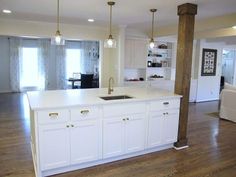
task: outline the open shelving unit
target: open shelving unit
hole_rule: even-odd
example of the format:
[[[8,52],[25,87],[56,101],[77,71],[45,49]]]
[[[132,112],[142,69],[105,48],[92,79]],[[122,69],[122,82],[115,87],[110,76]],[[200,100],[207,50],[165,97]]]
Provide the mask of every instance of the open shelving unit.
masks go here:
[[[147,64],[146,71],[146,80],[150,80],[163,79],[170,79],[171,75],[171,71],[172,55],[172,43],[168,42],[163,42],[157,41],[153,49],[148,48]]]
[[[163,82],[171,80],[172,69],[173,53],[174,44],[171,42],[161,41],[157,41],[153,49],[149,49],[148,40],[132,39],[126,39],[125,56],[124,77],[125,85],[131,85],[140,83],[141,85],[145,85],[143,82],[150,86],[159,83],[159,81]]]

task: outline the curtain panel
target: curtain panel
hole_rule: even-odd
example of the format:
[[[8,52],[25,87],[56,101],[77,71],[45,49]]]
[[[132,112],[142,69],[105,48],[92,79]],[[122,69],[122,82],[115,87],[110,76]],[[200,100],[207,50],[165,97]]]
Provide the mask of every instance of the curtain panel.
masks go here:
[[[56,47],[55,51],[56,49],[56,76],[57,89],[67,89],[67,85],[66,70],[66,59],[65,50],[65,46],[61,46],[62,45],[58,46],[54,46]]]
[[[38,42],[38,46],[39,50],[38,55],[39,73],[39,89],[43,90],[43,89],[47,90],[49,85],[49,69],[50,51],[51,47],[50,40],[46,39],[39,39]]]
[[[16,37],[11,37],[10,39],[9,37],[10,51],[10,86],[12,91],[15,92],[20,92],[20,57],[21,57],[20,53],[20,49],[21,39]]]

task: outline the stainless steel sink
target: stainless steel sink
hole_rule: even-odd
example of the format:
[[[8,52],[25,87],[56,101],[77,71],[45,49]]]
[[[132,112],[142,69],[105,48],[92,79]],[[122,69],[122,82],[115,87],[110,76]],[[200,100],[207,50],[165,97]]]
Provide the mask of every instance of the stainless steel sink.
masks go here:
[[[125,99],[129,99],[134,98],[127,95],[118,95],[116,96],[108,96],[100,97],[101,99],[106,100],[114,100]]]

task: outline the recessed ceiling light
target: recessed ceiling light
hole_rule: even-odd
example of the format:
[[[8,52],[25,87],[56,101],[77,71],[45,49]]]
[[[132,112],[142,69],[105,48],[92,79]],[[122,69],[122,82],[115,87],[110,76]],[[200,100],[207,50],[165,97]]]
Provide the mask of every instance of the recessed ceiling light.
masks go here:
[[[12,13],[11,10],[5,9],[1,12],[8,14]]]
[[[236,25],[231,28],[236,29]]]
[[[88,22],[94,22],[94,19],[88,19]]]

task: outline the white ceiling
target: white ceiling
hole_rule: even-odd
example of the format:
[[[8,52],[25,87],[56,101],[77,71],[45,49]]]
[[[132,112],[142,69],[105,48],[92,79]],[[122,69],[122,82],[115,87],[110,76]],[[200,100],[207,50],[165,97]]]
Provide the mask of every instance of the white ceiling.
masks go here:
[[[236,13],[236,0],[115,0],[116,4],[113,8],[113,21],[115,25],[127,25],[128,28],[141,28],[145,27],[150,29],[151,15],[148,9],[157,8],[158,10],[156,14],[156,26],[162,26],[176,24],[178,20],[177,13],[177,6],[184,3],[193,3],[198,4],[198,13],[196,17],[197,20],[204,20],[208,18],[234,13]],[[0,18],[7,18],[25,20],[41,21],[52,22],[56,22],[56,6],[57,0],[0,0]],[[109,21],[109,8],[107,4],[107,0],[60,0],[60,14],[62,23],[77,24],[88,24],[87,19],[90,18],[95,18],[95,25],[101,25],[99,26],[107,25]],[[8,15],[2,13],[2,9],[10,9],[13,13]]]

